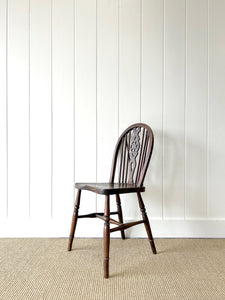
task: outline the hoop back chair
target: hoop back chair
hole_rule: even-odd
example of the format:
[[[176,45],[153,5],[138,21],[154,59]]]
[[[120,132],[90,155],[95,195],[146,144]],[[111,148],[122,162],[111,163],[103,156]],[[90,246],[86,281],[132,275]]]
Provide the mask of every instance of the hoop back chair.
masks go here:
[[[125,239],[125,235],[124,230],[133,226],[144,223],[153,254],[156,254],[156,250],[149,222],[141,195],[145,190],[143,183],[149,164],[153,148],[154,140],[153,132],[148,125],[142,123],[138,123],[130,126],[121,134],[115,147],[113,158],[110,178],[109,183],[76,183],[74,187],[78,188],[74,209],[68,245],[68,251],[71,251],[76,226],[78,218],[101,218],[104,222],[104,277],[109,278],[109,254],[110,234],[111,232],[120,231],[122,239]],[[78,215],[82,190],[87,190],[99,194],[105,195],[105,204],[104,213],[93,213],[85,215]],[[136,193],[142,217],[142,220],[126,223],[123,222],[123,216],[121,204],[120,195],[126,193]],[[116,197],[117,211],[111,212],[110,209],[110,195],[115,195]],[[118,215],[118,221],[111,218],[111,215]],[[113,228],[110,228],[110,224],[117,225]]]

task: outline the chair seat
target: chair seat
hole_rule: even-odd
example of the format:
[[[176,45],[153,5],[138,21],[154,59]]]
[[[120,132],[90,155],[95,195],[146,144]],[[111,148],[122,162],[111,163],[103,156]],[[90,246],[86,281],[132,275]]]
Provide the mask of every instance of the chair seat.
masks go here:
[[[145,187],[141,186],[138,186],[134,184],[122,183],[76,183],[75,186],[78,189],[82,190],[86,190],[91,191],[98,194],[109,195],[117,194],[130,193],[139,192],[143,192],[145,191]]]

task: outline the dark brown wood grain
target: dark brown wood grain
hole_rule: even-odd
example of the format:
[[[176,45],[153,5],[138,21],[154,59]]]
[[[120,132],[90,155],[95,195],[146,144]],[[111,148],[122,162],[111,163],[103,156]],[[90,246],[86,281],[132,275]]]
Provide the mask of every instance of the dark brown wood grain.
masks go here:
[[[109,258],[110,236],[110,232],[120,231],[122,239],[125,239],[125,235],[124,230],[140,224],[144,224],[153,253],[156,254],[156,249],[149,222],[143,200],[140,193],[145,191],[145,187],[143,185],[144,180],[149,164],[152,153],[154,142],[154,137],[151,129],[147,124],[138,123],[130,126],[120,136],[116,145],[114,152],[109,183],[76,183],[75,186],[78,190],[73,213],[71,228],[68,245],[68,250],[71,250],[78,218],[98,218],[104,221],[103,235],[104,239],[104,278],[109,278]],[[83,215],[78,215],[81,194],[81,190],[85,190],[99,194],[105,195],[105,205],[104,212],[96,213],[96,212]],[[142,216],[142,220],[126,223],[124,223],[120,194],[123,194],[136,193]],[[116,195],[117,212],[110,212],[110,195]],[[118,221],[109,217],[112,215],[118,215]],[[117,172],[118,182],[115,182],[115,176]],[[112,224],[117,227],[110,228],[110,224]]]
[[[80,203],[81,190],[79,189],[78,188],[75,204],[72,218],[71,229],[69,238],[68,247],[68,251],[71,251],[75,231],[77,222],[78,214]]]
[[[107,195],[119,194],[128,193],[143,192],[145,191],[145,187],[141,186],[138,186],[134,184],[120,183],[76,183],[75,186],[78,189],[84,190],[91,191],[98,194]]]
[[[121,206],[121,202],[119,194],[116,194],[116,195],[117,208],[119,221],[122,225],[123,223],[123,215]],[[125,239],[125,233],[123,229],[121,229],[121,235],[122,239]]]
[[[139,192],[137,193],[138,199],[138,200],[142,216],[145,226],[148,237],[152,250],[152,251],[155,255],[157,252],[156,253],[156,248],[154,242],[154,241],[151,230],[149,222],[146,211],[145,206],[140,193]]]
[[[104,237],[104,277],[107,278],[109,277],[109,255],[110,237],[110,225],[109,221],[110,217],[110,202],[109,195],[106,195],[105,197],[105,201],[104,218],[105,216],[104,231],[103,235]]]

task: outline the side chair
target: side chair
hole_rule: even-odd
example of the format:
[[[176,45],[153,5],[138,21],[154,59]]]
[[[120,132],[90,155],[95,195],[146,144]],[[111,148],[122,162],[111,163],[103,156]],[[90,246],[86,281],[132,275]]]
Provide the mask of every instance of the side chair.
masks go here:
[[[136,225],[144,223],[153,254],[156,254],[156,249],[149,222],[141,195],[145,190],[143,183],[149,164],[153,148],[154,140],[153,132],[148,125],[142,123],[138,123],[130,126],[121,134],[115,147],[112,163],[111,173],[109,183],[76,183],[77,193],[72,219],[71,228],[68,244],[68,251],[72,251],[71,250],[78,218],[101,218],[104,222],[104,277],[109,278],[109,257],[110,235],[111,232],[120,231],[122,239],[125,239],[125,235],[124,230]],[[81,215],[78,214],[82,190],[85,190],[93,192],[97,194],[105,195],[105,203],[104,212]],[[136,193],[142,217],[142,220],[132,222],[124,223],[120,197],[120,194],[124,194],[127,193]],[[116,196],[117,211],[110,212],[110,198],[111,194]],[[111,218],[111,215],[118,215],[118,221]],[[112,229],[110,226],[112,224],[117,226]]]

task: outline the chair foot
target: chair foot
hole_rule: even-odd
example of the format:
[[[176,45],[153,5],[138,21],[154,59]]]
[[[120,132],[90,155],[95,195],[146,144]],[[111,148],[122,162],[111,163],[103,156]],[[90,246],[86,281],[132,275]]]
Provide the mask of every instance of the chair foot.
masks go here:
[[[72,218],[70,234],[69,237],[68,246],[67,250],[70,251],[71,251],[73,241],[74,237],[74,235],[77,223],[79,207],[80,206],[80,202],[81,190],[78,190],[77,193],[76,199],[74,207],[74,210]]]
[[[104,259],[104,278],[107,278],[105,279],[109,278],[109,259]]]
[[[141,193],[137,193],[139,204],[143,220],[144,220],[144,223],[148,237],[151,247],[153,254],[157,254],[157,253],[154,241],[152,234],[150,225],[148,217],[146,213],[146,212],[145,208],[144,203],[140,194]]]
[[[157,254],[156,248],[155,245],[154,240],[149,240],[153,254]]]
[[[153,237],[152,235],[150,226],[149,221],[147,216],[146,214],[145,226],[148,237],[151,247],[153,254],[157,254],[157,253]]]
[[[67,250],[70,251],[71,251],[73,241],[73,237],[69,237],[68,246]]]

